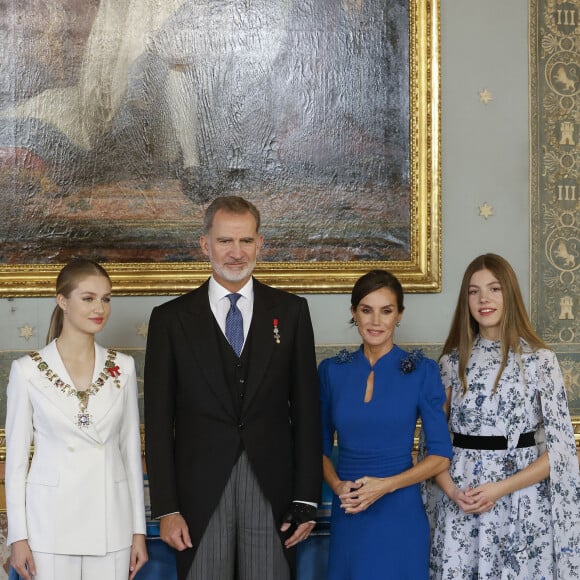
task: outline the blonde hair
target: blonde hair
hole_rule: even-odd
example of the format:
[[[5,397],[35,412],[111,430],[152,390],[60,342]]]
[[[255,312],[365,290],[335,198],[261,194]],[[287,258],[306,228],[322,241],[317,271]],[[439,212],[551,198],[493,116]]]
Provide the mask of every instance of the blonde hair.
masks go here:
[[[464,274],[455,311],[448,336],[443,348],[442,355],[457,351],[458,355],[458,374],[464,394],[468,390],[466,371],[467,365],[476,335],[479,333],[479,325],[470,313],[469,306],[469,284],[474,273],[486,269],[493,273],[500,283],[503,299],[503,315],[500,328],[500,336],[502,359],[493,387],[495,393],[502,374],[506,366],[510,349],[517,355],[521,354],[520,339],[524,339],[534,351],[543,348],[548,348],[533,328],[529,319],[516,275],[512,267],[503,257],[491,253],[487,253],[477,257],[469,264]]]
[[[105,277],[111,283],[110,277],[105,269],[99,263],[86,259],[75,259],[64,266],[58,274],[56,282],[56,295],[62,295],[69,298],[70,293],[76,289],[81,281],[90,276],[96,275]],[[53,311],[50,322],[46,340],[47,344],[60,336],[63,326],[63,311],[57,303]]]

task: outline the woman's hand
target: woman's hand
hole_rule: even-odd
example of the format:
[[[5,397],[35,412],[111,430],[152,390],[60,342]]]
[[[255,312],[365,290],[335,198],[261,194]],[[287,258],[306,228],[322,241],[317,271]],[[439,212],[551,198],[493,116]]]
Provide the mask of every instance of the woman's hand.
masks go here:
[[[356,480],[352,486],[352,491],[338,495],[342,502],[341,507],[349,514],[354,514],[359,513],[365,510],[377,500],[384,495],[392,491],[388,486],[388,482],[390,478],[380,478],[365,476]]]
[[[21,540],[13,543],[11,546],[11,551],[10,564],[23,579],[24,580],[32,580],[36,573],[36,571],[33,557],[27,540]]]
[[[345,481],[341,481],[335,485],[333,491],[338,496],[341,501],[341,507],[348,505],[358,504],[358,498],[356,493],[350,493],[352,492],[356,492],[361,486],[352,481],[347,480]]]
[[[132,580],[138,572],[148,560],[148,556],[146,547],[145,536],[142,534],[134,534],[131,549],[130,557],[129,580]]]
[[[469,509],[463,510],[467,513],[474,514],[480,514],[489,511],[494,507],[497,500],[503,496],[501,482],[490,482],[478,486],[472,489],[467,489],[465,493],[472,503]]]
[[[475,503],[473,499],[468,496],[466,492],[470,489],[466,487],[466,490],[462,490],[458,487],[454,485],[451,489],[447,494],[450,499],[462,510],[467,513],[472,507],[474,503]]]

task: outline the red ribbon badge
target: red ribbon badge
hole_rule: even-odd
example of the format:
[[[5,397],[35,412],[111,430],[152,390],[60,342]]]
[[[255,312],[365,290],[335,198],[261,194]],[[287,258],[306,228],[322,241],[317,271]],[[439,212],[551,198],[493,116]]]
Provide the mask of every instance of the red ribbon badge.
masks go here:
[[[114,365],[116,366],[108,367],[107,369],[109,373],[113,378],[121,376],[120,375],[120,370],[118,365]]]

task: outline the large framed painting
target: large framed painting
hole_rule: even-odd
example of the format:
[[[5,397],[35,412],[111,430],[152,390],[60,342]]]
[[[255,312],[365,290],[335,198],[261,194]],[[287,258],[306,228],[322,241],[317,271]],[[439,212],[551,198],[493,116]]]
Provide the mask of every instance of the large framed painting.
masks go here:
[[[263,281],[288,290],[308,293],[349,291],[355,279],[370,268],[388,268],[400,277],[408,292],[440,291],[440,154],[439,1],[420,0],[261,0],[208,2],[200,0],[9,0],[0,14],[0,228],[0,296],[36,296],[52,294],[55,275],[62,263],[80,255],[105,262],[120,294],[178,294],[199,284],[210,271],[198,247],[204,209],[215,196],[233,194],[248,198],[261,210],[266,243],[256,273]]]

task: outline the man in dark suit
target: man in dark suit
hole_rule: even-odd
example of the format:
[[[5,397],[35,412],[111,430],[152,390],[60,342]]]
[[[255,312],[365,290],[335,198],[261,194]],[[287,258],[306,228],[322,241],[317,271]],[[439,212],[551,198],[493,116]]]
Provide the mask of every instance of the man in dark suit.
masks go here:
[[[260,214],[254,205],[237,196],[217,197],[207,209],[200,244],[212,265],[212,276],[200,288],[155,308],[150,318],[145,367],[145,419],[147,468],[153,517],[159,517],[161,538],[177,550],[179,580],[283,580],[294,576],[294,546],[310,534],[321,488],[321,444],[317,379],[313,332],[306,299],[259,283],[251,276],[264,238],[260,233]]]

